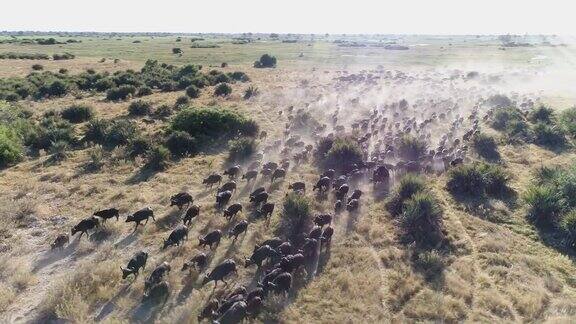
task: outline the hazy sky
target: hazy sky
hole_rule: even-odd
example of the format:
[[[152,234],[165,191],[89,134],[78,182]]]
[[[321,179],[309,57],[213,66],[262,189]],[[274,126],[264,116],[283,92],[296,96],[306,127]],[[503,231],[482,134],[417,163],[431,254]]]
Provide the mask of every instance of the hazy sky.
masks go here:
[[[573,0],[413,0],[375,1],[361,0],[346,1],[290,0],[283,1],[275,0],[164,0],[160,1],[130,0],[2,0],[0,12],[0,30],[79,31],[113,31],[132,32],[143,31],[182,32],[255,32],[300,33],[408,33],[431,34],[500,34],[504,33],[559,34],[576,34],[576,24],[574,17],[576,7]]]

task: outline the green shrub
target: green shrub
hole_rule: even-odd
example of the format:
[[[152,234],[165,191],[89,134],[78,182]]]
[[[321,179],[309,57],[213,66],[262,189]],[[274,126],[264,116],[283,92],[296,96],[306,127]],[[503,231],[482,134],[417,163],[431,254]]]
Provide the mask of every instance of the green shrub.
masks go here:
[[[502,167],[496,165],[492,165],[484,163],[472,163],[474,164],[461,165],[450,170],[448,176],[447,188],[453,195],[458,196],[476,197],[481,198],[486,194],[492,196],[496,196],[504,194],[509,190],[508,185],[509,177]]]
[[[99,92],[103,92],[115,87],[115,83],[109,78],[103,78],[99,80],[94,84],[94,86],[95,90]]]
[[[152,107],[151,103],[142,100],[138,100],[131,103],[128,108],[129,112],[130,115],[135,116],[142,116],[150,114]]]
[[[231,94],[232,90],[232,88],[226,83],[221,83],[216,86],[214,93],[215,96],[227,96]]]
[[[228,76],[233,80],[237,81],[246,82],[250,81],[250,79],[246,73],[239,71],[234,71],[236,72],[229,73]]]
[[[152,90],[151,88],[146,86],[143,86],[138,89],[136,96],[139,97],[147,96],[152,94]]]
[[[568,135],[573,139],[576,139],[576,106],[574,106],[562,112],[560,116],[560,124]]]
[[[190,102],[189,98],[186,96],[181,96],[177,98],[175,104],[176,107],[180,107],[188,105]]]
[[[494,138],[485,134],[481,133],[476,135],[472,139],[472,146],[477,153],[479,155],[484,158],[493,160],[497,159],[501,158],[497,149],[497,144]]]
[[[566,201],[558,191],[551,186],[544,185],[546,186],[534,186],[529,188],[524,195],[524,200],[528,207],[528,218],[537,225],[542,226],[550,226],[555,224],[566,209]]]
[[[34,64],[33,66],[32,64],[32,69],[36,71],[39,71],[44,69],[44,67],[42,65],[38,64]]]
[[[130,159],[134,159],[139,156],[146,154],[153,146],[151,142],[148,138],[141,136],[137,136],[134,138],[130,139],[126,147],[126,153]]]
[[[123,85],[117,88],[108,89],[106,99],[112,101],[126,100],[129,96],[131,96],[135,95],[136,91],[136,87],[132,85]]]
[[[427,153],[427,145],[425,142],[418,139],[409,135],[405,135],[400,139],[400,143],[398,147],[398,152],[399,156],[406,160],[412,161],[416,161],[422,156]]]
[[[425,190],[425,185],[424,180],[420,177],[410,173],[403,176],[400,180],[399,184],[395,190],[387,204],[388,209],[392,215],[398,215],[402,213],[402,209],[404,205],[405,201],[411,198],[414,194],[419,193]]]
[[[415,194],[405,202],[400,219],[400,223],[405,235],[411,242],[415,242],[420,245],[429,246],[434,246],[441,242],[444,236],[442,231],[443,227],[442,214],[442,210],[435,198],[429,193],[420,192]]]
[[[62,142],[71,144],[75,142],[74,128],[68,121],[56,116],[46,116],[42,120],[28,139],[27,144],[36,149],[49,149],[53,143]]]
[[[147,152],[146,168],[153,170],[164,170],[168,166],[168,162],[170,155],[170,153],[168,149],[162,146],[155,146]]]
[[[549,124],[553,123],[555,118],[553,109],[547,107],[543,105],[540,105],[539,107],[529,112],[528,119],[533,123],[542,123]]]
[[[94,114],[92,107],[86,105],[78,104],[77,105],[73,105],[64,109],[61,113],[62,118],[70,122],[75,123],[79,123],[87,121],[92,118]]]
[[[533,127],[533,131],[535,144],[547,147],[552,149],[559,148],[563,148],[566,144],[566,140],[565,135],[561,128],[555,125],[551,125],[543,123],[538,123]]]
[[[276,57],[272,56],[268,54],[265,54],[261,56],[259,60],[254,63],[254,67],[259,68],[271,68],[276,67],[277,61]]]
[[[253,155],[256,151],[257,144],[254,139],[248,138],[244,138],[240,139],[229,141],[229,151],[228,160],[236,162],[244,161]]]
[[[291,192],[285,196],[283,203],[282,215],[280,221],[280,223],[276,230],[276,232],[279,236],[290,239],[298,237],[304,230],[306,226],[310,222],[311,204],[309,199],[303,195]]]
[[[108,130],[110,126],[110,122],[108,120],[98,119],[93,119],[87,123],[85,132],[84,133],[84,140],[90,142],[104,144],[107,136]]]
[[[105,144],[113,146],[126,145],[133,139],[139,135],[139,133],[135,123],[131,121],[127,120],[116,120],[111,123],[106,132]]]
[[[104,152],[103,147],[99,145],[89,150],[88,155],[89,159],[87,163],[85,164],[84,169],[89,171],[94,170],[100,170],[104,164]]]
[[[507,107],[505,108],[496,109],[493,115],[490,120],[490,124],[492,128],[502,131],[506,130],[506,129],[510,122],[515,121],[524,120],[524,116],[520,110],[514,107]]]
[[[198,98],[200,94],[200,90],[195,85],[191,85],[186,88],[186,95],[191,98]]]
[[[56,80],[49,84],[48,89],[48,95],[51,96],[62,96],[66,95],[69,89],[69,87],[65,82],[58,80]]]
[[[332,141],[332,144],[322,160],[325,168],[329,168],[346,171],[351,170],[354,166],[354,165],[362,162],[362,152],[357,142],[349,138],[337,138]]]
[[[56,161],[62,161],[67,159],[68,158],[68,154],[69,146],[67,142],[63,141],[56,141],[51,144],[50,150],[51,158]]]
[[[567,240],[567,245],[573,248],[576,244],[576,210],[573,210],[569,212],[561,219],[559,226],[560,224],[560,227],[564,232],[566,236]]]
[[[156,108],[154,112],[154,115],[160,118],[165,118],[170,116],[173,112],[173,110],[171,106],[164,104]]]
[[[253,86],[250,86],[245,90],[243,98],[246,100],[247,100],[258,95],[259,93],[259,89]]]
[[[187,132],[193,137],[197,139],[199,143],[209,143],[222,138],[231,138],[237,135],[254,136],[254,129],[257,133],[257,125],[252,121],[239,114],[226,109],[208,108],[189,108],[181,111],[173,118],[171,128],[176,131],[183,131]]]
[[[416,256],[415,264],[417,268],[422,270],[427,277],[435,277],[442,273],[445,266],[444,261],[442,257],[437,250],[432,250],[430,251],[426,251],[418,253],[417,258]]]
[[[23,155],[23,148],[21,140],[16,132],[12,129],[5,125],[0,125],[0,169],[18,162],[22,159]]]
[[[195,138],[192,137],[189,133],[182,131],[174,131],[166,138],[166,146],[174,156],[178,156],[179,157],[191,154],[195,154],[198,150],[199,145]]]

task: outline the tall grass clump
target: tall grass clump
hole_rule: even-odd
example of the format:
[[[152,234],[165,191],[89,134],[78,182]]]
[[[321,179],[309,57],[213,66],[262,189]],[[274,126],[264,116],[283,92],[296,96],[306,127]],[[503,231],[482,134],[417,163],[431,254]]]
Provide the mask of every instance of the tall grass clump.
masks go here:
[[[333,139],[327,139],[321,140],[321,143],[317,149],[316,153],[320,163],[326,168],[331,168],[343,171],[349,171],[353,169],[355,165],[363,161],[363,156],[361,148],[356,141],[351,138],[337,138]]]
[[[572,139],[576,139],[576,106],[570,108],[563,111],[560,115],[559,120],[559,124],[564,130],[571,138]]]
[[[228,160],[232,162],[239,162],[244,161],[253,155],[256,151],[257,145],[255,140],[251,138],[240,138],[242,139],[237,139],[229,141],[228,145],[229,149]]]
[[[226,109],[210,108],[188,108],[179,112],[173,119],[171,125],[171,129],[175,131],[182,131],[186,132],[198,140],[198,143],[209,144],[222,139],[228,139],[233,138],[239,135],[244,136],[255,136],[258,131],[258,125],[253,121],[238,113]]]
[[[478,155],[486,159],[491,160],[500,160],[500,155],[498,151],[497,146],[496,140],[492,137],[482,133],[480,133],[473,136],[472,141],[472,146]]]
[[[543,105],[540,105],[538,108],[534,109],[528,114],[528,118],[530,122],[535,123],[541,123],[550,124],[554,122],[555,121],[555,117],[554,110],[550,108]]]
[[[546,147],[552,149],[560,149],[566,146],[567,143],[564,131],[558,126],[540,122],[533,127],[534,140],[535,144]]]
[[[152,107],[151,103],[142,100],[138,100],[131,103],[128,108],[129,114],[133,116],[142,116],[150,114]]]
[[[167,168],[170,155],[170,151],[166,147],[162,146],[155,146],[147,152],[146,157],[146,163],[145,167],[150,170],[159,171],[163,170]]]
[[[425,184],[424,179],[420,177],[410,173],[402,177],[398,185],[387,203],[387,207],[391,214],[395,216],[401,214],[404,203],[414,195],[421,192],[425,190]]]
[[[427,152],[427,145],[425,142],[418,139],[414,137],[409,135],[405,135],[400,139],[400,143],[398,147],[398,152],[400,156],[406,160],[413,161],[417,160]]]
[[[278,235],[291,239],[298,238],[299,235],[304,232],[306,226],[310,224],[311,202],[306,196],[291,192],[285,196],[282,207],[283,206],[280,223],[276,231]]]
[[[509,181],[509,176],[501,166],[484,163],[472,163],[474,164],[463,165],[453,168],[449,171],[448,176],[447,189],[455,196],[471,198],[482,198],[486,195],[495,197],[503,195],[509,191],[508,183]]]
[[[173,131],[167,137],[165,145],[170,151],[174,156],[180,157],[197,153],[199,146],[197,140],[188,133],[183,131]]]
[[[403,211],[399,219],[401,227],[407,240],[415,243],[421,246],[427,246],[432,247],[437,245],[444,239],[443,229],[442,210],[435,197],[430,192],[421,192],[415,194],[404,203]]]
[[[94,113],[93,109],[91,106],[80,104],[76,104],[78,105],[73,105],[64,109],[61,113],[62,118],[72,123],[81,123],[87,121],[93,117]]]
[[[226,83],[219,83],[216,87],[214,91],[214,96],[227,96],[231,94],[232,92],[232,88]]]

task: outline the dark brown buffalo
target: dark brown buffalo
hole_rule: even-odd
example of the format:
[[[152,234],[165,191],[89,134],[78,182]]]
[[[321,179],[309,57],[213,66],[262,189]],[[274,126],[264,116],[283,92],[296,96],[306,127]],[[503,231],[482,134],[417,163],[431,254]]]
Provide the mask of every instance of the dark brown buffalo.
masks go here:
[[[222,180],[222,176],[218,174],[212,174],[208,176],[208,177],[204,179],[202,183],[206,185],[208,187],[209,185],[211,189],[213,185],[217,183],[220,184]]]
[[[211,281],[215,281],[215,286],[217,286],[217,282],[220,281],[224,282],[224,284],[227,284],[224,278],[233,272],[236,273],[237,271],[236,264],[232,259],[228,259],[223,262],[215,267],[210,273],[205,276],[203,280],[202,285],[204,285]]]
[[[220,242],[222,236],[222,232],[219,230],[214,230],[203,237],[199,237],[199,246],[205,247],[207,244],[212,250],[212,245],[214,244],[218,245]]]
[[[206,267],[208,259],[207,255],[204,253],[199,253],[193,257],[188,261],[183,264],[182,271],[195,269],[195,270],[199,271]]]
[[[150,217],[155,221],[153,210],[149,207],[147,207],[137,211],[133,214],[128,216],[125,222],[135,222],[135,230],[134,228],[135,231],[140,224],[140,223],[145,220],[145,225],[147,224],[148,220]]]
[[[95,217],[96,216],[92,216],[82,220],[76,225],[72,228],[71,233],[72,237],[73,236],[78,232],[82,233],[78,236],[81,238],[84,233],[87,233],[87,231],[95,228],[99,226],[99,218]]]
[[[191,224],[192,219],[198,216],[200,212],[200,206],[196,205],[191,205],[193,206],[189,207],[184,216],[183,219],[184,224],[189,225]]]
[[[230,239],[233,235],[235,241],[239,235],[246,232],[248,226],[248,222],[246,220],[242,220],[237,224],[229,231],[228,236]]]
[[[122,279],[126,279],[129,275],[133,274],[137,277],[139,273],[140,268],[144,269],[147,261],[148,255],[148,253],[141,251],[139,251],[130,259],[125,269],[121,267],[122,275]]]
[[[93,215],[101,218],[103,221],[104,222],[108,219],[115,217],[116,217],[117,221],[119,218],[119,210],[115,208],[109,208],[111,209],[106,209],[95,212]]]

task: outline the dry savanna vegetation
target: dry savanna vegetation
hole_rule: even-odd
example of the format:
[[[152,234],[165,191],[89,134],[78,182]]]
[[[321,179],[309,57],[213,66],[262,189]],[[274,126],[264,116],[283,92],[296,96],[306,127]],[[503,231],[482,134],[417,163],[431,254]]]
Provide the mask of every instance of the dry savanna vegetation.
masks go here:
[[[284,323],[491,322],[574,322],[576,318],[576,289],[574,253],[576,246],[576,112],[573,76],[567,76],[564,56],[575,48],[559,39],[524,36],[516,38],[403,36],[391,43],[383,36],[233,35],[84,34],[0,36],[0,322],[145,323],[249,322]]]

